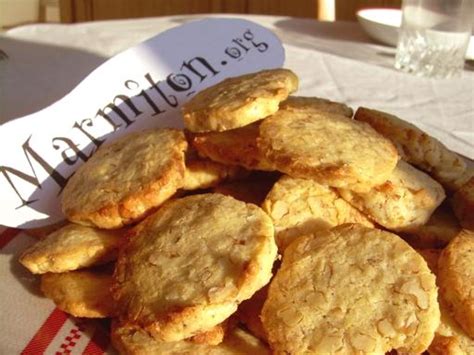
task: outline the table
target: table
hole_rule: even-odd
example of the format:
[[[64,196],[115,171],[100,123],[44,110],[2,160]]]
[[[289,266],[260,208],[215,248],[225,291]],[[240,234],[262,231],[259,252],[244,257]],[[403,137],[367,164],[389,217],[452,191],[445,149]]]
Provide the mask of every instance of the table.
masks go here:
[[[347,22],[325,23],[312,20],[267,16],[226,16],[219,17],[239,17],[251,20],[271,29],[281,38],[286,51],[286,66],[296,72],[301,79],[299,94],[305,96],[317,96],[343,102],[354,108],[365,106],[387,111],[414,123],[442,141],[450,148],[470,158],[474,158],[474,68],[467,66],[461,78],[449,80],[435,80],[416,77],[395,71],[392,67],[395,49],[373,43],[357,24]],[[9,30],[0,37],[0,48],[9,58],[0,61],[0,123],[34,112],[56,101],[72,89],[92,70],[115,54],[166,29],[205,16],[203,15],[139,19],[66,25],[31,25]],[[37,281],[17,263],[18,253],[34,241],[19,231],[0,227],[0,276],[2,291],[0,298],[2,305],[0,344],[0,353],[18,353],[27,346],[34,354],[43,350],[50,354],[63,349],[71,350],[75,353],[100,353],[111,350],[101,323],[75,320],[56,310],[50,301],[36,295]]]
[[[397,72],[392,67],[395,48],[374,44],[356,22],[318,22],[313,20],[268,16],[236,16],[254,21],[274,31],[283,42],[287,58],[285,66],[295,71],[302,78],[299,94],[324,97],[344,102],[353,107],[364,106],[388,111],[414,123],[442,141],[452,149],[470,158],[474,158],[474,67],[467,65],[462,78],[447,80],[437,80],[421,78]],[[25,26],[10,30],[0,37],[0,47],[9,57],[7,61],[1,61],[2,70],[0,104],[0,123],[34,112],[56,101],[73,88],[91,71],[113,55],[164,30],[201,17],[195,15],[170,17],[60,25],[50,24]],[[227,14],[220,17],[232,17]]]

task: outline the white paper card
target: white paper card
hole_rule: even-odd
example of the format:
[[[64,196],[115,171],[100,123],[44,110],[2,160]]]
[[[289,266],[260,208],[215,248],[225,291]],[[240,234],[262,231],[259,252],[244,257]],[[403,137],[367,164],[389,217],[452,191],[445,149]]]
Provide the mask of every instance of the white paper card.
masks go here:
[[[100,66],[66,96],[52,105],[36,113],[8,122],[0,127],[0,224],[13,227],[30,228],[50,224],[64,218],[60,210],[59,198],[68,178],[104,141],[116,138],[126,133],[151,127],[182,127],[179,107],[197,92],[226,78],[269,68],[281,67],[284,62],[284,50],[280,41],[272,32],[253,22],[239,19],[218,19],[214,18],[189,23],[169,30],[115,56]]]

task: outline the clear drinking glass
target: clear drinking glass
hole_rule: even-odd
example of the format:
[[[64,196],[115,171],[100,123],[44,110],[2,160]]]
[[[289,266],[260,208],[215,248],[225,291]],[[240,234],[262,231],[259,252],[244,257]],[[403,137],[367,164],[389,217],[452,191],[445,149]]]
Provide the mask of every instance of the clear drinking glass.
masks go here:
[[[395,62],[395,68],[400,70],[422,76],[441,78],[447,78],[461,75],[464,64],[465,55],[472,29],[473,6],[474,0],[403,0],[402,7],[402,24],[400,29]]]

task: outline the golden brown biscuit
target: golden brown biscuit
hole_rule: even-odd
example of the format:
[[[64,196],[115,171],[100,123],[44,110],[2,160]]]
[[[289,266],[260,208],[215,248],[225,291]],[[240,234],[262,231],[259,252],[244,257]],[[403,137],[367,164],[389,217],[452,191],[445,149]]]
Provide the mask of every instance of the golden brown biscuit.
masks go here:
[[[443,248],[457,235],[461,232],[461,227],[448,204],[445,200],[433,213],[429,219],[425,224],[417,226],[404,232],[404,237],[413,247],[425,249],[428,248]]]
[[[397,236],[393,234],[355,224],[346,224],[310,236],[298,238],[285,251],[282,265],[270,285],[268,296],[262,311],[262,319],[271,348],[278,354],[314,353],[318,354],[335,353],[347,354],[366,353],[382,354],[393,349],[401,352],[420,353],[427,349],[432,340],[440,318],[435,280],[422,257]]]
[[[434,338],[427,351],[428,354],[433,355],[463,355],[465,354],[461,349],[459,345],[459,341],[457,337],[453,336],[444,336],[437,333]]]
[[[452,202],[453,209],[455,214],[459,220],[462,226],[467,229],[474,230],[474,177],[473,177],[464,185],[453,195]]]
[[[68,224],[39,241],[22,253],[19,261],[34,274],[41,274],[49,272],[58,273],[74,270],[99,264],[113,260],[117,257],[118,249],[122,241],[122,231],[113,231],[99,230],[94,228],[73,224]]]
[[[398,231],[410,230],[426,223],[434,211],[441,203],[445,197],[445,193],[441,185],[424,173],[418,170],[402,160],[400,160],[392,173],[384,183],[373,188],[367,192],[361,193],[351,191],[347,189],[338,189],[341,196],[348,202],[379,224],[391,230]]]
[[[443,304],[444,303],[440,301],[441,320],[440,324],[436,332],[434,340],[428,349],[428,354],[453,355],[467,355],[474,354],[474,339],[470,338],[460,327],[452,317],[449,312]]]
[[[224,131],[244,126],[277,112],[279,103],[287,98],[289,94],[298,88],[298,78],[293,72],[287,69],[277,68],[226,79],[221,82],[198,93],[182,107],[185,127],[192,132]]]
[[[183,132],[173,129],[155,129],[130,134],[117,140],[111,144],[100,148],[85,164],[80,167],[70,179],[62,194],[62,209],[67,218],[76,223],[87,225],[94,225],[100,228],[118,228],[143,218],[151,209],[158,206],[170,197],[183,185],[185,168],[184,155],[187,145]]]
[[[53,300],[59,309],[76,317],[97,318],[103,318],[113,316],[114,312],[114,303],[111,298],[110,289],[112,285],[112,277],[110,274],[83,270],[63,273],[49,273],[41,275],[41,289],[45,296]]]
[[[227,328],[227,321],[221,323],[206,331],[199,333],[188,339],[190,341],[199,344],[218,345],[223,341]]]
[[[257,206],[244,203],[220,194],[202,194],[171,201],[163,206],[134,229],[128,243],[120,252],[114,276],[115,283],[113,293],[119,307],[121,319],[142,326],[156,338],[166,341],[182,340],[209,329],[223,321],[235,312],[239,303],[249,298],[270,280],[272,267],[277,254],[271,219]]]
[[[223,164],[234,165],[238,165],[250,170],[255,170],[272,171],[276,169],[269,163],[258,148],[257,144],[260,122],[255,123],[242,127],[222,132],[213,132],[197,134],[192,138],[192,144],[199,153],[199,154],[212,160]]]
[[[221,184],[213,188],[213,192],[214,192],[230,196],[238,200],[260,206],[273,186],[280,176],[280,173],[265,173],[253,172],[247,179]]]
[[[291,176],[316,180],[321,184],[361,191],[365,191],[386,181],[395,167],[398,160],[398,154],[392,143],[380,135],[369,126],[339,115],[318,112],[314,110],[304,108],[299,110],[281,110],[264,120],[260,126],[258,142],[259,149],[264,153],[268,161],[275,165],[278,170]]]
[[[464,159],[449,149],[436,139],[430,136],[415,126],[393,115],[383,112],[371,109],[360,107],[356,112],[354,118],[356,120],[368,123],[381,134],[390,139],[397,147],[402,158],[412,164],[427,172],[448,189],[454,191],[458,189],[471,177],[473,172],[468,168]]]
[[[152,337],[145,331],[135,326],[123,325],[119,325],[115,320],[112,324],[111,338],[113,346],[123,355],[160,355],[164,354],[175,355],[193,355],[197,354],[208,355],[248,355],[252,354],[265,355],[269,354],[268,348],[257,339],[240,328],[236,328],[229,333],[221,344],[215,346],[204,344],[198,344],[188,340],[184,340],[173,342],[164,342],[157,340]]]
[[[451,241],[441,254],[438,264],[438,279],[442,300],[446,302],[449,310],[456,320],[468,335],[474,338],[474,231],[463,230],[460,234]]]
[[[437,329],[433,341],[428,349],[428,354],[451,355],[463,355],[474,354],[474,339],[471,339],[460,327],[449,313],[446,307],[440,299],[440,309],[441,315],[440,324]],[[436,275],[438,275],[438,263],[442,250],[438,249],[424,249],[422,250],[417,250],[424,258],[432,272]]]
[[[294,108],[298,110],[302,108],[308,108],[323,112],[337,114],[351,118],[353,115],[353,110],[345,104],[336,102],[321,98],[313,97],[290,96],[288,99],[280,103],[280,109],[289,110]]]
[[[206,189],[217,185],[226,180],[231,180],[245,177],[248,173],[247,171],[239,167],[226,165],[205,159],[193,159],[186,162],[186,166],[184,182],[182,189],[187,190]]]
[[[269,214],[273,221],[275,229],[275,238],[280,251],[282,251],[297,237],[322,230],[346,223],[359,223],[373,228],[373,223],[364,215],[340,197],[332,188],[320,184],[313,180],[308,179],[294,178],[285,174],[274,185],[262,205],[263,210]]]

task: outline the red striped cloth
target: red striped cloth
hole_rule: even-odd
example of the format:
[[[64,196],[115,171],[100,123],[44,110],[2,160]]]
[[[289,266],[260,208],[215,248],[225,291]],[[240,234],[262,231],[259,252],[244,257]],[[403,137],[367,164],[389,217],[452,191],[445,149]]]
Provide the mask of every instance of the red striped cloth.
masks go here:
[[[18,349],[18,353],[25,355],[35,355],[48,353],[55,354],[77,354],[100,355],[106,353],[110,343],[108,328],[104,321],[94,320],[76,320],[60,310],[55,308],[47,317],[36,331],[33,329],[31,339],[24,345],[23,350]],[[0,225],[0,250],[2,250],[17,237],[24,238],[25,246],[27,241],[26,236],[22,234],[20,229],[12,228],[5,228]],[[19,239],[20,243],[17,243],[9,249],[20,251],[23,244]],[[28,297],[38,297],[29,293],[25,293],[17,296],[25,299],[26,303]],[[0,343],[0,353],[2,353],[2,346]],[[30,317],[36,317],[33,313]],[[88,324],[87,328],[82,324]],[[25,323],[25,330],[28,326]]]

